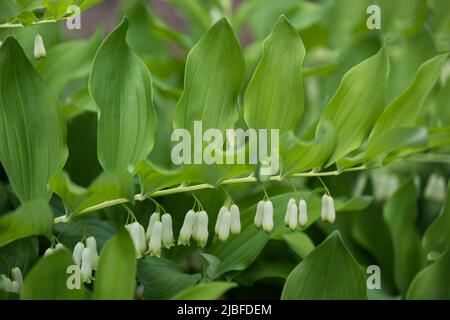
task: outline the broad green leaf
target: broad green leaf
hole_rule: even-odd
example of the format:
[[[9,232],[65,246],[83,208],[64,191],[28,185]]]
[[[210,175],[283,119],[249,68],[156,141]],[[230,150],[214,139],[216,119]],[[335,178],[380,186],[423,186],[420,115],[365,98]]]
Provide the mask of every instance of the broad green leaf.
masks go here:
[[[121,229],[117,235],[108,240],[101,251],[94,287],[93,299],[100,300],[129,300],[133,299],[136,285],[136,260],[134,246],[130,236],[127,230]]]
[[[285,240],[287,244],[297,255],[303,259],[304,258],[311,252],[314,250],[315,246],[311,239],[310,240],[309,236],[302,232],[289,232],[282,235],[283,239]]]
[[[371,140],[377,137],[381,134],[397,127],[408,127],[415,126],[424,101],[436,82],[440,74],[443,65],[448,55],[449,54],[441,54],[423,63],[418,70],[414,79],[407,89],[388,106],[376,122],[371,135]]]
[[[249,127],[257,129],[278,129],[282,132],[293,130],[303,114],[304,104],[304,96],[302,74],[302,63],[306,52],[300,36],[285,16],[281,16],[274,26],[269,36],[264,42],[264,48],[263,55],[249,84],[244,97],[244,117]]]
[[[124,203],[133,200],[134,192],[134,184],[133,177],[129,172],[116,170],[103,173],[93,181],[89,188],[83,188],[72,183],[66,173],[61,173],[53,177],[50,183],[50,187],[63,201],[66,208],[66,213],[79,215],[94,211],[117,204]]]
[[[319,130],[325,121],[329,121],[333,125],[337,132],[337,145],[333,155],[328,163],[330,164],[341,158],[350,152],[358,148],[369,133],[376,120],[383,110],[384,106],[384,94],[389,65],[384,46],[378,53],[357,65],[347,72],[344,76],[337,91],[326,107],[321,116],[316,130]]]
[[[67,273],[67,267],[74,265],[70,252],[64,249],[65,250],[60,250],[46,257],[42,258],[37,262],[26,276],[21,291],[21,299],[26,300],[81,300],[87,298],[87,292],[83,286],[78,289],[70,290],[67,285],[71,273]]]
[[[287,133],[283,138],[283,142],[281,144],[281,154],[283,175],[287,176],[293,173],[297,173],[309,169],[321,169],[333,153],[336,143],[336,137],[334,128],[328,123],[320,129],[313,141],[304,142],[295,137],[295,135],[291,132]]]
[[[0,90],[1,94],[0,103],[0,160],[6,172],[13,190],[22,202],[37,198],[49,199],[51,194],[47,188],[47,184],[52,175],[61,170],[67,158],[66,137],[66,124],[58,100],[54,97],[45,83],[27,59],[22,48],[14,38],[8,36],[0,48]]]
[[[53,225],[53,214],[48,204],[43,200],[39,199],[37,200],[33,200],[25,203],[13,212],[0,217],[0,246],[2,246],[18,239],[19,239],[35,235],[42,235],[50,238],[52,233]]]
[[[168,299],[185,289],[193,286],[200,280],[201,276],[198,274],[186,274],[182,272],[176,264],[169,260],[162,258],[157,258],[147,257],[138,261],[138,279],[144,286],[144,299]]]
[[[0,248],[0,274],[9,274],[11,267],[17,266],[25,273],[32,267],[34,263],[37,259],[39,254],[39,247],[38,238],[32,237],[18,240]]]
[[[150,73],[145,65],[130,49],[126,43],[126,37],[129,21],[125,18],[121,24],[104,40],[95,57],[89,81],[90,92],[98,107],[99,112],[98,139],[98,158],[104,170],[117,169],[126,169],[130,164],[134,165],[140,161],[145,159],[153,148],[157,122],[152,100],[152,81]]]
[[[357,197],[354,197],[348,200],[342,201],[340,199],[336,199],[335,204],[335,208],[336,212],[350,212],[361,211],[368,207],[372,202],[373,198],[374,197],[368,196],[361,196]]]
[[[236,283],[232,282],[216,281],[218,282],[200,283],[193,287],[184,290],[175,295],[172,299],[177,300],[211,300],[220,299],[223,295],[227,291],[237,286]]]
[[[79,40],[63,42],[55,46],[48,50],[46,58],[41,60],[36,64],[36,68],[52,90],[57,95],[61,92],[69,81],[87,76],[89,74],[93,58],[101,40],[99,31],[88,40]]]
[[[244,82],[245,72],[245,65],[243,55],[238,41],[232,29],[224,17],[214,24],[209,30],[192,49],[187,58],[183,93],[177,104],[174,117],[174,128],[183,128],[193,132],[194,121],[202,121],[203,129],[215,128],[223,131],[227,128],[232,128],[238,117],[237,99]]]
[[[450,183],[448,184],[447,191],[447,198],[445,203],[440,214],[433,222],[428,228],[425,233],[423,239],[423,246],[426,254],[428,255],[433,254],[431,255],[441,254],[445,252],[450,246]]]
[[[259,263],[255,263],[246,269],[235,278],[234,279],[239,283],[246,286],[252,286],[256,282],[260,280],[267,279],[282,279],[284,282],[296,265],[292,262],[274,260],[272,261],[266,261]]]
[[[394,254],[394,272],[396,285],[404,294],[408,288],[410,283],[414,277],[421,269],[424,265],[424,259],[421,244],[421,240],[416,225],[418,214],[416,202],[416,188],[413,181],[410,180],[394,193],[394,195],[389,199],[384,208],[384,218],[390,231],[393,242]]]
[[[427,300],[450,300],[450,250],[447,251],[439,257],[436,261],[419,272],[409,287],[406,298],[408,299]]]
[[[367,299],[366,290],[366,281],[365,276],[361,267],[344,244],[338,231],[335,231],[300,263],[289,275],[284,286],[281,298],[285,300],[300,299]]]

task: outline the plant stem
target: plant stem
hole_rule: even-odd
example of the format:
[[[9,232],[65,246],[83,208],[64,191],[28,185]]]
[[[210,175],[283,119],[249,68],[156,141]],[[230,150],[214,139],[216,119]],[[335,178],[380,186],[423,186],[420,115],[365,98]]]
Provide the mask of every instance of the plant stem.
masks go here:
[[[21,28],[26,26],[20,23],[13,23],[15,24],[10,23],[6,23],[4,24],[0,24],[0,29],[17,28]],[[35,22],[30,24],[32,26],[43,24],[52,23],[54,23],[65,20],[67,19],[54,20],[56,19],[52,19],[50,20],[43,20]]]
[[[189,192],[208,189],[215,189],[220,186],[257,182],[257,178],[253,176],[229,179],[223,181],[218,185],[214,185],[205,183],[201,184],[186,186],[180,186],[157,191],[147,195],[137,194],[134,196],[134,200],[139,201],[143,201],[149,198],[159,197],[181,193]],[[303,177],[313,177],[336,176],[346,172],[359,171],[369,169],[364,164],[363,166],[355,167],[339,171],[317,172],[313,171],[302,173],[297,173],[290,176],[288,178]],[[61,223],[70,221],[67,215],[63,215],[54,219],[55,224]],[[280,175],[269,176],[268,181],[283,181],[285,178]],[[113,200],[108,201],[109,205],[102,205],[102,208],[118,204]]]

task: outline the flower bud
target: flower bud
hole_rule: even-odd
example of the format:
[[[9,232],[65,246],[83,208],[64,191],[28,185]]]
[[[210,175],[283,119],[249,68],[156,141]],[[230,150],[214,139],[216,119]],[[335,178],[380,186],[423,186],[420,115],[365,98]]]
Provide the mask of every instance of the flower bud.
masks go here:
[[[92,254],[88,248],[84,248],[82,252],[82,257],[80,273],[82,282],[85,283],[91,283],[92,277],[92,262],[91,260]]]
[[[190,239],[192,235],[194,225],[196,217],[195,213],[193,210],[189,210],[186,215],[181,229],[178,241],[178,244],[185,245],[189,245],[190,243]]]
[[[230,211],[226,210],[222,217],[220,226],[219,227],[219,232],[218,236],[221,241],[224,241],[228,239],[230,231],[231,221],[231,215]]]
[[[19,285],[19,287],[22,287],[23,283],[23,276],[21,271],[20,268],[16,267],[15,267],[11,269],[11,272],[13,280],[16,281]]]
[[[162,223],[159,221],[155,221],[155,222],[152,227],[151,238],[149,242],[149,252],[151,256],[155,256],[160,257],[161,251],[162,228]]]
[[[170,214],[166,213],[167,214],[163,214],[161,219],[162,221],[162,243],[164,247],[168,249],[173,246],[174,246],[174,241],[172,223],[172,219]]]
[[[202,212],[197,213],[197,217],[196,221],[197,225],[196,230],[196,238],[198,246],[203,247],[206,245],[208,238],[208,216],[206,212],[204,211],[200,211]]]
[[[322,204],[321,209],[321,220],[325,222],[328,220],[328,196],[327,194],[323,194],[321,204]]]
[[[90,251],[92,255],[91,260],[92,258],[92,268],[93,270],[97,270],[98,262],[99,258],[98,254],[97,247],[96,239],[92,236],[91,236],[86,239],[86,246]]]
[[[160,220],[160,215],[158,212],[154,212],[150,217],[149,222],[146,233],[146,239],[147,241],[150,240],[151,236],[152,229],[153,225],[155,222]]]
[[[328,206],[327,218],[328,222],[333,224],[335,222],[336,216],[334,205],[334,201],[332,197],[331,196],[327,196],[327,203],[328,201],[327,208]]]
[[[78,242],[75,246],[73,250],[73,255],[72,255],[74,263],[79,266],[81,266],[82,256],[83,249],[85,248],[84,244],[82,242]]]
[[[20,292],[20,285],[17,280],[16,282],[15,280],[13,281],[11,281],[10,290],[9,292],[17,294],[21,293]]]
[[[284,222],[286,226],[289,226],[290,213],[291,213],[290,207],[294,204],[295,204],[295,200],[294,198],[290,198],[288,203],[284,219]]]
[[[128,228],[127,228],[130,234],[134,244],[136,255],[137,258],[141,258],[143,253],[146,251],[145,231],[142,225],[141,226],[138,222],[134,222],[130,224],[129,223]]]
[[[219,211],[216,222],[215,227],[215,232],[217,235],[219,234],[221,222],[224,214],[227,210],[228,209],[224,206],[222,206]]]
[[[240,212],[239,208],[236,204],[232,204],[230,208],[231,218],[231,223],[230,230],[232,234],[236,235],[240,233],[241,231]]]
[[[261,228],[263,224],[264,213],[264,209],[265,201],[262,201],[262,200],[258,202],[255,216],[254,221],[254,223],[257,228]]]
[[[50,255],[54,252],[54,249],[50,247],[49,248],[48,247],[44,253],[44,257],[48,257]]]
[[[46,52],[44,44],[43,39],[40,34],[36,34],[34,44],[34,55],[35,59],[39,59],[38,60],[46,57]]]
[[[12,282],[10,278],[7,277],[3,274],[1,274],[0,277],[2,281],[5,293],[6,292],[11,292],[11,282]]]
[[[290,207],[290,212],[289,217],[288,226],[290,230],[295,230],[298,226],[298,208],[296,203],[294,202]]]
[[[298,216],[299,223],[301,227],[305,227],[306,226],[308,222],[307,209],[307,204],[305,200],[301,199],[299,202],[299,218]]]
[[[263,224],[263,230],[267,232],[271,232],[273,228],[274,224],[273,219],[273,205],[271,201],[269,200],[267,201],[266,201],[264,205]]]
[[[57,243],[54,249],[55,251],[60,250],[65,248],[65,247],[62,243],[58,243],[58,245]]]

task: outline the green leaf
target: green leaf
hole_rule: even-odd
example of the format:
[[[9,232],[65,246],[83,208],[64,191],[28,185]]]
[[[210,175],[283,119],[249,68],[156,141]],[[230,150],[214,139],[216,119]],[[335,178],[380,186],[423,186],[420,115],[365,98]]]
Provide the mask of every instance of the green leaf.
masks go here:
[[[38,239],[34,237],[17,240],[0,248],[0,274],[8,274],[12,267],[16,266],[20,268],[24,274],[27,272],[37,259],[39,255],[39,246]]]
[[[95,57],[89,81],[89,86],[92,97],[96,102],[100,113],[98,129],[98,158],[104,170],[115,169],[126,169],[130,164],[134,165],[140,161],[145,159],[153,148],[157,124],[156,115],[152,100],[152,81],[150,73],[145,65],[130,49],[126,43],[126,37],[129,21],[125,18],[121,24],[104,40]]]
[[[51,193],[47,188],[47,184],[51,176],[61,170],[67,158],[66,135],[66,124],[58,101],[51,93],[45,83],[27,59],[22,48],[14,38],[8,36],[0,48],[0,89],[1,95],[0,106],[0,160],[6,172],[13,190],[22,202],[37,198],[50,199]]]
[[[304,258],[311,252],[315,249],[315,245],[309,237],[309,236],[302,232],[290,232],[282,235],[283,239],[285,240],[287,244],[297,255],[303,259]]]
[[[140,259],[138,263],[138,279],[144,286],[144,299],[168,299],[185,289],[195,285],[201,277],[199,274],[186,274],[182,272],[176,264],[169,260],[162,258],[147,257],[143,259]]]
[[[335,231],[321,244],[302,261],[290,274],[284,286],[281,298],[285,300],[300,299],[367,299],[366,290],[366,279],[361,267],[345,246],[338,231]]]
[[[57,95],[61,92],[69,81],[87,76],[90,71],[93,58],[101,40],[101,33],[97,32],[88,40],[79,40],[63,42],[55,46],[48,50],[46,58],[38,61],[36,68],[52,90]]]
[[[192,49],[187,58],[183,93],[177,104],[174,117],[174,127],[186,129],[193,133],[194,121],[202,121],[202,129],[216,128],[223,131],[227,128],[232,128],[238,117],[237,99],[244,82],[245,74],[245,65],[243,55],[238,41],[232,29],[224,17],[212,26],[209,30]]]
[[[383,133],[388,131],[397,127],[408,127],[415,126],[424,101],[436,82],[440,74],[443,65],[447,58],[448,54],[441,54],[423,63],[418,70],[414,79],[407,89],[388,106],[376,122],[371,135],[371,140]]]
[[[234,279],[244,286],[252,286],[256,282],[260,280],[267,279],[281,279],[285,280],[296,265],[293,263],[286,261],[273,260],[269,261],[265,261],[260,263],[255,263],[246,269]]]
[[[213,282],[197,284],[196,286],[188,288],[182,291],[175,295],[172,299],[177,300],[213,300],[220,299],[224,293],[233,288],[237,286],[236,283],[232,282],[216,281],[218,282]]]
[[[40,259],[27,275],[26,275],[21,293],[21,299],[28,300],[79,300],[87,298],[87,292],[83,286],[79,289],[68,290],[67,281],[71,273],[66,273],[67,268],[74,264],[70,252],[64,249],[53,253],[47,257]]]
[[[336,212],[350,212],[361,211],[365,209],[372,203],[373,197],[371,196],[360,196],[358,197],[354,197],[350,199],[345,201],[340,201],[338,198],[335,202],[335,208]]]
[[[369,133],[376,120],[383,110],[384,106],[384,98],[385,88],[389,65],[384,46],[378,53],[355,66],[344,75],[337,91],[326,107],[321,116],[316,130],[319,130],[325,121],[329,121],[333,125],[337,132],[337,145],[333,155],[328,163],[330,164],[341,158],[350,152],[358,148]]]
[[[66,213],[79,215],[94,211],[117,204],[132,201],[135,194],[133,176],[127,171],[114,170],[114,171],[103,172],[99,177],[97,177],[87,189],[78,186],[71,182],[67,174],[63,172],[53,177],[50,183],[50,187],[63,201],[66,208]]]
[[[394,254],[394,272],[396,285],[402,292],[406,292],[410,283],[414,277],[421,269],[424,265],[424,259],[421,244],[421,240],[416,225],[418,214],[416,202],[416,188],[413,181],[409,181],[396,191],[396,192],[388,201],[385,206],[383,214],[390,231],[393,240]]]
[[[435,262],[425,268],[417,274],[408,290],[406,298],[408,299],[427,300],[450,300],[450,250],[447,250],[444,254],[439,257]]]
[[[53,214],[48,204],[43,200],[39,199],[37,200],[33,200],[25,203],[13,212],[0,217],[0,247],[18,239],[24,238],[35,235],[44,235],[50,239],[53,227]]]
[[[128,231],[122,228],[119,233],[106,242],[101,252],[94,287],[93,299],[102,300],[131,300],[134,296],[136,281],[136,260],[134,246]]]
[[[441,254],[445,252],[450,246],[450,232],[449,234],[450,226],[450,182],[447,188],[447,196],[446,201],[439,216],[435,219],[425,232],[423,239],[423,246],[426,254],[429,255]]]
[[[285,16],[281,16],[274,26],[269,36],[264,42],[264,48],[263,55],[249,84],[244,97],[244,117],[249,127],[257,129],[278,129],[282,132],[293,130],[303,114],[304,106],[304,95],[302,75],[302,65],[305,54],[305,49],[301,37]]]

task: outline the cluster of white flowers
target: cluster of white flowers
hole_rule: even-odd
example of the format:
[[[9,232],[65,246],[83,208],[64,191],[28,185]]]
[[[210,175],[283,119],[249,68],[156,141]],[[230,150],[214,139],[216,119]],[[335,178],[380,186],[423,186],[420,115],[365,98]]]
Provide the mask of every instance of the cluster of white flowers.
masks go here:
[[[225,206],[221,207],[218,214],[215,226],[215,232],[219,239],[219,240],[224,241],[228,239],[230,232],[235,235],[240,234],[241,230],[240,212],[239,208],[236,204],[232,204],[229,208]]]
[[[266,201],[262,200],[258,202],[255,216],[254,221],[254,223],[257,228],[261,228],[261,226],[263,230],[267,232],[271,232],[272,231],[274,226],[273,215],[273,205],[271,201],[269,200]]]
[[[42,36],[40,34],[36,34],[34,41],[34,55],[35,59],[42,59],[46,57],[46,51],[43,40]]]
[[[444,202],[446,197],[446,183],[445,178],[434,173],[429,177],[429,178],[426,186],[424,192],[424,197],[429,200],[440,203]]]
[[[58,244],[57,243],[53,249],[53,247],[49,247],[46,251],[45,250],[44,257],[46,257],[55,252],[64,248],[64,245],[60,243],[59,243]]]
[[[398,177],[395,175],[387,173],[377,172],[372,175],[372,181],[373,193],[376,200],[380,201],[384,201],[390,198],[395,192],[398,188],[400,184]]]
[[[146,232],[143,226],[137,221],[127,225],[125,227],[130,234],[134,245],[137,258],[142,258],[143,255],[148,254],[155,256],[160,257],[161,253],[161,247],[163,246],[168,249],[174,245],[174,241],[172,225],[172,218],[170,214],[164,213],[161,217],[159,212],[154,212],[150,217],[148,226]]]
[[[93,271],[97,270],[99,257],[98,255],[96,239],[92,235],[86,239],[86,244],[80,241],[74,246],[72,257],[75,264],[80,267],[81,279],[83,283],[91,283],[94,279],[93,275]]]
[[[203,247],[206,245],[209,236],[208,229],[208,214],[204,210],[197,212],[193,210],[189,210],[186,214],[183,223],[178,240],[178,245],[189,245],[191,238],[196,241],[198,246]]]
[[[307,209],[307,205],[305,200],[303,199],[300,200],[297,207],[296,200],[291,197],[288,203],[284,220],[285,225],[291,230],[295,230],[299,226],[303,228],[307,225],[308,220]]]
[[[11,270],[12,281],[10,278],[3,274],[0,275],[0,278],[3,284],[4,291],[6,292],[19,294],[21,288],[23,284],[23,277],[20,268],[14,266]]]
[[[334,201],[332,197],[326,194],[325,193],[322,197],[321,218],[321,220],[325,222],[334,223],[336,218],[335,208],[334,203]]]

